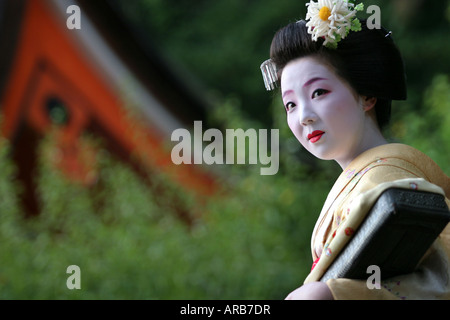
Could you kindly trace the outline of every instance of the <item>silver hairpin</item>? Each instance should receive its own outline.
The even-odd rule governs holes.
[[[260,68],[262,73],[265,86],[268,92],[269,91],[276,89],[278,78],[275,65],[274,64],[271,59],[268,59],[261,64]]]
[[[392,35],[392,31],[390,31],[385,35],[385,39],[386,38]]]

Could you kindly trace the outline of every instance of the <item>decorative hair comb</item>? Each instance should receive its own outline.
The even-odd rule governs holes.
[[[262,73],[265,86],[268,92],[269,91],[273,90],[276,88],[277,80],[278,82],[278,77],[275,65],[270,58],[261,64],[260,68]]]

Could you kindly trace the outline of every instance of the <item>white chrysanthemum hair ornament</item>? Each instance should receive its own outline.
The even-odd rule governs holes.
[[[320,38],[324,39],[323,45],[327,46],[329,48],[336,48],[339,41],[347,36],[350,31],[361,31],[361,25],[356,15],[357,11],[362,11],[365,6],[361,3],[355,6],[354,1],[348,0],[319,0],[316,2],[312,1],[306,4],[308,8],[306,16],[308,31],[312,36],[312,40],[316,41]]]

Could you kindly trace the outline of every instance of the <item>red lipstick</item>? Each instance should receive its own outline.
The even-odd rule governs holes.
[[[325,132],[319,130],[315,130],[317,131],[313,131],[310,135],[309,133],[307,137],[310,142],[314,143],[318,142],[321,138],[322,136]]]

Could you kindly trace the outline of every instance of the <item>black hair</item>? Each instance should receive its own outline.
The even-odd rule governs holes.
[[[390,34],[383,28],[368,29],[365,19],[361,19],[362,31],[351,31],[347,36],[339,42],[336,49],[330,49],[323,45],[323,38],[313,42],[311,35],[307,32],[306,22],[302,20],[289,24],[277,32],[273,38],[270,50],[271,58],[276,67],[279,79],[284,68],[290,61],[307,56],[313,56],[331,65],[339,76],[348,82],[355,91],[360,95],[377,98],[375,109],[378,124],[380,128],[386,127],[390,119],[392,100],[405,100],[407,95],[404,65],[401,55]]]

